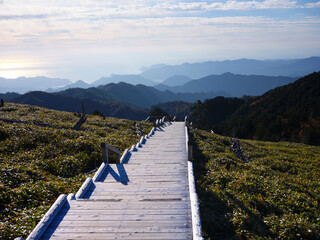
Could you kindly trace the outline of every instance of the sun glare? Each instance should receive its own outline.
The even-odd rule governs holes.
[[[0,60],[0,77],[11,79],[14,78],[23,77],[21,76],[29,77],[39,75],[41,75],[41,69],[37,69],[37,65],[35,61],[34,60],[26,59],[12,59],[8,60]]]

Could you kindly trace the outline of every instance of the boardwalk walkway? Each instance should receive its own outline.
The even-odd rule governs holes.
[[[57,215],[42,235],[40,239],[99,239],[103,240],[112,239],[182,239],[192,239],[192,226],[188,177],[188,169],[185,128],[183,122],[177,122],[159,129],[146,142],[143,147],[132,153],[125,164],[109,164],[101,174],[99,178],[93,181],[82,197],[75,200],[66,201]]]

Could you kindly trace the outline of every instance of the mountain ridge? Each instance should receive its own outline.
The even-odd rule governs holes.
[[[180,93],[191,92],[191,93],[198,92],[202,92],[211,91],[214,89],[217,91],[224,91],[228,93],[234,97],[241,97],[244,95],[250,95],[255,96],[260,95],[269,90],[279,86],[285,85],[289,83],[294,82],[297,78],[285,77],[264,76],[260,75],[244,75],[229,73],[224,73],[220,75],[211,75],[198,79],[192,80],[180,86],[176,86],[172,87],[161,84],[154,87],[162,91],[167,90],[177,93],[180,92]]]
[[[43,77],[35,77],[29,78],[23,77],[12,79],[0,78],[0,93],[13,92],[24,93],[37,90],[52,92],[60,91],[72,87],[79,87],[83,88],[94,87],[111,83],[127,82],[134,85],[141,84],[149,86],[154,86],[158,84],[164,84],[170,86],[175,86],[184,84],[187,78],[194,79],[199,79],[211,75],[220,75],[227,72],[235,74],[246,75],[280,76],[299,77],[304,76],[320,69],[320,57],[315,56],[301,59],[275,60],[265,60],[245,59],[189,63],[185,63],[178,65],[171,65],[159,64],[148,67],[141,67],[141,74],[127,74],[121,75],[117,74],[113,74],[109,77],[103,77],[90,84],[86,83],[82,81],[74,83],[67,79]],[[39,80],[32,82],[32,79]]]
[[[97,101],[92,99],[86,98],[77,98],[66,96],[56,93],[50,93],[38,91],[33,91],[35,92],[30,92],[10,100],[10,102],[26,104],[34,105],[51,109],[63,111],[74,112],[82,112],[81,105],[84,104],[86,113],[92,113],[96,110],[100,111],[105,116],[130,119],[131,120],[142,120],[146,118],[148,114],[147,110],[135,108],[124,104],[113,102],[110,103]]]
[[[316,71],[320,71],[320,57],[312,57],[299,59],[279,60],[266,60],[244,59],[217,61],[212,61],[192,63],[185,63],[178,65],[170,65],[160,66],[156,68],[150,68],[141,73],[140,75],[146,78],[152,79],[155,81],[162,81],[174,75],[184,75],[193,79],[201,78],[210,75],[219,75],[226,72],[230,72],[235,74],[248,75],[282,76],[301,77]]]

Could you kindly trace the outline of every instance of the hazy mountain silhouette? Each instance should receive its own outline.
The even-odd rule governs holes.
[[[93,111],[98,110],[106,116],[112,117],[123,118],[134,120],[142,120],[147,117],[148,111],[146,110],[134,108],[130,106],[124,104],[118,103],[105,103],[93,100],[88,98],[84,99],[80,99],[59,94],[55,93],[49,93],[38,91],[27,93],[11,100],[11,102],[26,104],[34,105],[47,108],[52,109],[63,111],[76,112],[82,112],[82,104],[84,104],[86,113],[93,113]]]
[[[166,64],[154,64],[156,65],[148,66],[144,66],[139,69],[142,71],[147,71],[148,70],[161,68],[167,66]]]
[[[299,77],[306,75],[312,72],[320,70],[320,57],[311,57],[306,59],[284,60],[270,60],[266,61],[246,59],[219,61],[213,61],[198,63],[186,63],[179,65],[171,65],[159,64],[148,67],[141,67],[142,73],[139,75],[120,75],[114,74],[109,77],[103,77],[91,84],[88,84],[80,80],[74,83],[67,79],[41,77],[33,77],[29,78],[23,77],[12,79],[0,78],[0,93],[12,92],[23,93],[30,91],[34,91],[38,90],[51,92],[55,92],[71,88],[86,88],[113,83],[125,82],[133,85],[142,84],[148,86],[154,86],[158,84],[157,89],[164,90],[178,91],[165,86],[171,87],[183,85],[190,79],[199,79],[211,75],[220,75],[227,72],[235,74],[246,75],[284,76]],[[209,91],[219,91],[219,89],[212,89]]]
[[[71,83],[71,81],[67,79],[53,78],[49,78],[41,76],[37,76],[39,77],[32,77],[28,78],[24,77],[20,77],[15,79],[12,79],[0,78],[0,92],[2,93],[11,92],[24,93],[29,91],[40,90],[45,90],[49,88],[52,88],[59,87],[67,85]]]
[[[266,61],[247,59],[219,61],[211,61],[199,63],[186,63],[179,65],[157,65],[158,67],[143,68],[146,70],[140,74],[142,77],[156,81],[162,81],[176,75],[183,75],[195,79],[201,78],[210,75],[219,75],[228,72],[236,74],[249,75],[283,76],[300,77],[320,70],[320,57],[310,57],[312,58],[288,60],[264,60]]]
[[[63,87],[57,88],[50,88],[45,91],[47,92],[57,92],[72,88],[81,88],[85,89],[90,87],[91,85],[81,80],[79,80],[74,83],[69,84]]]
[[[294,82],[297,78],[285,77],[262,76],[254,75],[242,75],[229,73],[225,73],[220,75],[212,75],[196,80],[192,80],[185,84],[180,86],[171,87],[163,85],[158,85],[154,87],[162,90],[169,90],[173,92],[178,92],[182,93],[189,92],[193,93],[196,92],[221,91],[227,92],[232,96],[236,97],[240,97],[244,95],[251,95],[255,96],[260,95],[269,90],[279,86],[285,85],[289,83]]]
[[[118,75],[114,74],[109,77],[103,77],[96,81],[91,84],[91,86],[95,86],[104,85],[111,83],[115,83],[124,82],[135,85],[139,84],[143,84],[148,86],[152,86],[156,84],[156,83],[139,75]]]
[[[186,76],[181,75],[178,75],[170,77],[162,82],[162,84],[169,86],[179,86],[184,84],[192,80],[192,79]]]

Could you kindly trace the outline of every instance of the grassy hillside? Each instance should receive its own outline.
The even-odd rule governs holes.
[[[200,201],[202,225],[206,239],[320,239],[320,155],[320,147],[294,143],[277,143],[241,140],[243,155],[249,157],[249,161],[245,162],[237,157],[230,147],[230,139],[214,134],[194,129],[191,134],[194,147],[194,159],[197,188]]]
[[[89,116],[81,131],[75,131],[70,129],[79,119],[74,113],[62,112],[24,105],[6,103],[4,107],[0,108],[0,118],[15,120],[15,123],[10,123],[0,120],[0,167],[1,171],[0,178],[0,239],[13,239],[18,236],[26,237],[60,194],[76,193],[83,182],[89,175],[84,174],[93,169],[95,160],[100,166],[102,156],[100,146],[100,142],[106,142],[122,151],[139,141],[133,121],[111,118],[103,118],[96,116]],[[150,131],[152,125],[141,122],[144,133]],[[40,127],[39,123],[47,124],[47,127]]]
[[[203,103],[199,101],[195,104],[193,116],[191,120],[195,126],[202,129],[211,130],[222,135],[233,136],[241,138],[271,141],[285,141],[300,142],[313,145],[320,145],[320,72],[316,72],[308,75],[290,84],[269,91],[261,96],[255,97],[246,97],[241,99],[221,98],[221,97],[204,101]]]

